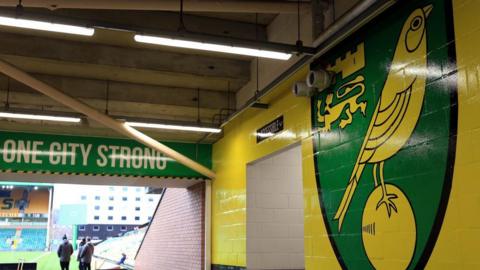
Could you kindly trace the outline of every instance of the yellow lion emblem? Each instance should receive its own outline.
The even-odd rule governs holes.
[[[364,77],[361,74],[354,79],[340,86],[338,91],[336,91],[336,99],[340,101],[332,107],[333,97],[333,93],[328,94],[325,99],[325,105],[322,112],[322,100],[318,100],[317,105],[317,120],[319,123],[323,123],[323,127],[318,130],[323,131],[330,131],[332,124],[338,120],[340,120],[339,127],[343,129],[347,126],[352,123],[352,115],[360,109],[360,110],[365,117],[367,103],[364,101],[359,101],[359,98],[365,93]],[[360,89],[356,94],[348,95],[358,88]],[[347,98],[344,96],[350,96]]]

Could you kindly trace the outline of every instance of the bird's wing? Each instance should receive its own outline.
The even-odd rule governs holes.
[[[371,159],[377,149],[383,145],[386,141],[390,139],[392,135],[398,128],[407,110],[411,96],[413,83],[406,89],[397,93],[392,101],[388,104],[380,104],[377,107],[377,112],[372,120],[372,125],[365,139],[363,150],[361,156],[360,163],[366,163]],[[382,102],[382,97],[380,97],[380,102]]]

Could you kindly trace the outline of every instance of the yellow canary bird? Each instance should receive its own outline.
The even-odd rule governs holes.
[[[378,185],[377,170],[379,166],[380,181],[383,195],[377,205],[377,209],[384,204],[390,217],[392,209],[398,211],[393,200],[398,197],[394,194],[388,194],[385,185],[383,177],[383,169],[384,161],[395,155],[409,139],[415,128],[421,112],[425,92],[427,69],[427,57],[426,20],[432,10],[433,6],[429,5],[413,11],[405,22],[398,40],[389,72],[367,132],[347,187],[334,218],[338,223],[338,229],[340,230],[354,193],[366,164],[373,164],[373,173],[376,187]]]

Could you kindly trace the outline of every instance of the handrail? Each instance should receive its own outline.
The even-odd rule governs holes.
[[[118,262],[114,260],[107,258],[96,255],[93,255],[94,258],[100,259],[116,265],[117,265],[123,269],[134,270],[134,266],[128,264],[124,264],[118,265]],[[100,270],[102,269],[98,269],[96,270]]]

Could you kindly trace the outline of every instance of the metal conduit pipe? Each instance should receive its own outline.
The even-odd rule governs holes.
[[[40,92],[58,102],[76,111],[81,113],[98,122],[114,130],[123,135],[133,139],[160,152],[199,173],[212,179],[215,179],[215,173],[209,169],[191,159],[172,149],[126,124],[100,112],[86,104],[74,98],[69,96],[8,63],[0,59],[0,72]]]
[[[344,36],[348,35],[358,29],[372,18],[376,16],[395,3],[398,0],[363,0],[353,7],[346,13],[337,20],[323,32],[319,37],[315,39],[313,43],[313,47],[317,47],[322,45],[332,37],[337,34],[343,29],[348,26],[351,26],[348,32]],[[337,37],[336,39],[337,43],[342,40]],[[364,15],[368,15],[366,20],[364,17],[363,19]],[[368,14],[365,12],[369,12]]]
[[[23,0],[21,4],[25,7],[31,7],[52,9],[101,9],[124,10],[146,10],[179,11],[179,0],[85,0]],[[218,12],[241,13],[280,13],[293,14],[297,13],[297,1],[276,1],[272,0],[268,1],[237,1],[205,0],[200,1],[192,0],[184,0],[184,11],[191,12]],[[7,6],[14,7],[18,5],[18,0],[1,0],[0,6]],[[302,8],[310,5],[308,2],[301,2]]]
[[[221,126],[222,127],[235,118],[244,111],[248,109],[275,88],[306,65],[310,64],[340,42],[392,5],[399,0],[365,0],[357,4],[325,30],[313,43],[316,52],[311,56],[305,56],[301,58],[253,97],[248,100],[244,105],[227,119]]]

